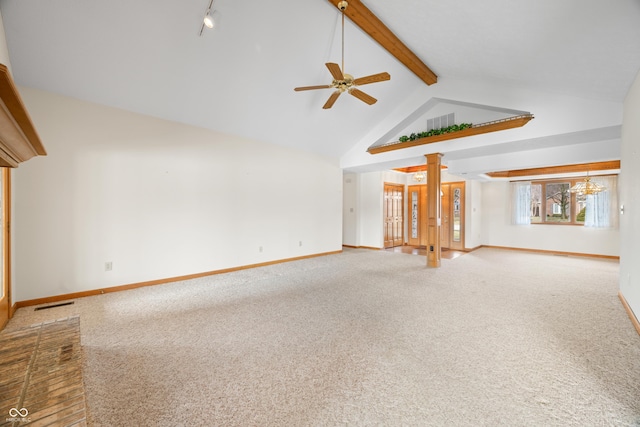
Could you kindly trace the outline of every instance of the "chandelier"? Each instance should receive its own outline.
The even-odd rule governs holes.
[[[606,190],[606,188],[598,183],[592,182],[590,177],[587,175],[583,181],[578,182],[572,187],[568,190],[572,193],[576,193],[580,195],[592,195]]]

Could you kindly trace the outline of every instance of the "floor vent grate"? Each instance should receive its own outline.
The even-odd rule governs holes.
[[[64,302],[62,303],[45,306],[37,307],[33,310],[36,311],[53,308],[63,306],[72,305],[75,303],[72,301],[70,302]]]

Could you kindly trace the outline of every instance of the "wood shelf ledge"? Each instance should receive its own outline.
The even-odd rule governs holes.
[[[469,128],[463,130],[421,138],[411,141],[407,141],[403,142],[397,141],[378,146],[370,147],[367,151],[371,154],[375,154],[439,142],[452,139],[460,138],[515,128],[522,127],[535,117],[531,114],[521,115],[475,125]]]

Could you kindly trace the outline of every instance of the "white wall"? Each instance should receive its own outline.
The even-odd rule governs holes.
[[[6,42],[4,27],[3,20],[0,12],[0,64],[4,64],[8,69],[11,73],[11,67],[8,50]]]
[[[384,243],[383,228],[383,174],[380,172],[372,172],[360,174],[360,193],[358,199],[359,206],[358,223],[358,227],[359,243],[355,246],[360,246],[376,248],[382,248]]]
[[[640,264],[639,260],[640,250],[640,185],[640,153],[640,95],[640,72],[634,82],[625,100],[622,133],[622,154],[620,180],[620,204],[624,206],[624,214],[620,216],[621,241],[620,248],[620,290],[634,312],[636,318],[640,319]]]
[[[341,250],[342,173],[336,161],[297,151],[79,101],[28,88],[21,88],[21,93],[48,153],[23,164],[14,172],[14,302],[23,300],[178,276],[332,251]],[[105,272],[106,261],[113,262],[113,271]]]
[[[470,249],[477,248],[483,244],[482,235],[482,220],[483,216],[482,203],[482,183],[478,181],[467,180],[465,186],[465,191],[466,195],[465,200],[465,248]]]
[[[486,182],[482,184],[482,241],[484,245],[578,253],[611,256],[619,256],[620,229],[603,229],[578,226],[550,225],[535,224],[524,226],[511,224],[510,197],[510,184],[506,182]]]
[[[359,246],[358,222],[359,208],[358,202],[359,188],[359,174],[348,173],[343,175],[343,221],[342,230],[343,234],[342,241],[344,245],[351,246]]]

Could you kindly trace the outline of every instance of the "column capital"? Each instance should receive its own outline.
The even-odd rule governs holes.
[[[440,161],[440,160],[444,155],[441,153],[433,153],[431,154],[426,154],[425,156],[427,160],[427,164],[432,163],[435,161]]]

